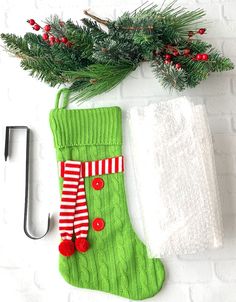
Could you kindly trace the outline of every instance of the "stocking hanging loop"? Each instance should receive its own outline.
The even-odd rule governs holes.
[[[55,109],[65,109],[67,106],[69,102],[69,98],[70,90],[67,88],[64,88],[60,89],[57,93],[55,103]],[[63,102],[61,107],[59,103],[60,101],[61,95],[63,95]]]

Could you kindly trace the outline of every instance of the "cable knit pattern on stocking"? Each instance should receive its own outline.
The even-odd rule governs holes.
[[[90,224],[87,237],[90,247],[84,254],[77,251],[69,257],[60,255],[59,269],[65,280],[76,287],[87,288],[103,291],[131,299],[140,300],[153,296],[161,289],[165,275],[163,265],[159,259],[149,259],[145,245],[138,239],[131,225],[126,202],[123,172],[99,175],[105,185],[96,191],[93,187],[93,181],[96,177],[85,177],[85,190]],[[84,162],[119,156],[122,156],[121,111],[118,107],[76,110],[56,109],[51,111],[50,118],[50,123],[53,134],[57,157],[57,161],[71,160]],[[102,218],[106,226],[99,232],[94,229],[92,223],[95,218]],[[62,179],[60,179],[60,187],[62,190]]]

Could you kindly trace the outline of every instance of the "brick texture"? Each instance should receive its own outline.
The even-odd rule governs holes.
[[[30,189],[30,199],[33,203],[32,212],[32,233],[40,235],[45,231],[48,211],[53,215],[51,232],[43,240],[35,241],[28,239],[23,232],[24,174],[24,139],[22,131],[14,134],[14,146],[11,150],[11,160],[6,163],[0,160],[0,186],[3,193],[0,204],[0,266],[1,300],[7,302],[46,302],[55,300],[61,302],[109,301],[113,302],[124,301],[124,299],[107,294],[83,289],[76,289],[64,282],[58,271],[58,238],[56,222],[58,218],[59,196],[56,164],[51,135],[48,123],[48,112],[53,107],[56,90],[30,77],[22,71],[17,60],[10,57],[0,48],[1,107],[0,112],[0,150],[4,150],[4,133],[6,125],[26,124],[33,129],[31,159],[33,166],[31,173],[32,181]],[[167,278],[165,286],[159,295],[150,299],[149,302],[236,302],[236,296],[236,97],[236,70],[227,73],[215,74],[196,88],[183,92],[195,103],[205,103],[212,131],[222,206],[225,234],[224,246],[217,250],[208,251],[197,255],[166,259]],[[139,0],[125,1],[111,0],[98,1],[92,0],[71,1],[57,0],[35,0],[29,1],[1,0],[0,15],[0,32],[11,32],[22,34],[30,29],[25,19],[32,18],[42,20],[51,14],[57,13],[60,17],[78,20],[83,16],[83,9],[90,8],[102,17],[112,18],[127,10],[133,10],[145,1]],[[182,94],[170,93],[164,90],[153,76],[149,64],[144,64],[112,91],[83,104],[84,108],[88,107],[118,105],[124,109],[124,126],[126,122],[125,110],[132,106],[139,105],[175,97]],[[236,63],[236,3],[232,0],[180,0],[179,4],[191,9],[201,7],[205,9],[210,23],[207,27],[207,38],[215,46],[221,50]],[[131,180],[126,179],[131,217],[136,221],[132,223],[141,235],[140,217],[136,215],[138,206],[132,195]],[[125,144],[125,155],[130,156],[130,152]],[[157,0],[153,3],[162,3],[162,0]]]

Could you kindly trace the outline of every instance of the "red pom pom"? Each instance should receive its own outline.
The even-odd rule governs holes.
[[[39,31],[40,30],[40,26],[38,24],[34,24],[33,28],[34,30]]]
[[[61,42],[59,38],[55,38],[55,43],[61,44],[59,43]]]
[[[167,59],[164,61],[164,64],[170,64],[171,61]]]
[[[208,54],[202,54],[202,60],[207,61],[209,58]]]
[[[197,54],[196,56],[196,60],[199,60],[197,61],[202,60],[202,54]]]
[[[86,238],[77,238],[75,242],[75,246],[78,251],[83,253],[87,251],[89,248],[89,243]]]
[[[42,36],[43,40],[46,40],[44,41],[48,40],[49,37],[47,33],[44,33]]]
[[[27,22],[31,25],[33,26],[35,24],[35,20],[33,19],[29,19]]]
[[[45,25],[44,29],[47,33],[48,32],[51,30],[51,27],[48,23],[47,25]]]
[[[203,35],[206,31],[206,29],[204,28],[200,28],[198,31],[199,34]]]
[[[61,42],[66,44],[68,41],[69,40],[65,37],[62,37],[61,40]]]
[[[67,257],[73,255],[75,250],[74,246],[74,242],[70,240],[64,240],[60,243],[59,247],[59,251],[63,256]]]

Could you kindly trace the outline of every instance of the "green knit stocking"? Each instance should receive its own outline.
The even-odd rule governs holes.
[[[155,295],[161,289],[165,275],[163,265],[159,259],[149,259],[145,246],[136,235],[132,227],[129,216],[126,201],[123,172],[100,176],[104,183],[103,189],[95,190],[91,183],[95,177],[85,177],[85,187],[89,219],[88,241],[90,245],[89,249],[84,253],[76,251],[72,256],[68,257],[60,255],[59,268],[62,275],[67,282],[77,287],[98,290],[137,300],[141,300]],[[109,108],[86,109],[77,110],[57,109],[52,110],[50,114],[50,123],[53,134],[57,157],[57,161],[91,161],[114,157],[122,155],[122,144],[121,111],[119,107],[107,107]],[[92,227],[92,223],[96,217],[102,218],[105,223],[105,227],[101,231],[97,231]],[[63,179],[60,177],[60,187],[62,191]]]

